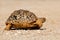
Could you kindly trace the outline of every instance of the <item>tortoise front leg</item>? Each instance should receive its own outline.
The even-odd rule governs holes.
[[[46,20],[46,18],[38,18],[36,22],[37,23],[33,23],[38,25],[38,28],[41,28],[43,24]]]
[[[43,24],[41,20],[38,19],[36,22],[36,24],[37,24],[39,28],[41,28]]]
[[[36,24],[40,27],[38,28],[41,28],[43,24],[46,20],[46,18],[38,18],[38,19],[35,24]]]
[[[6,24],[6,26],[4,30],[10,30],[12,25],[10,24]]]

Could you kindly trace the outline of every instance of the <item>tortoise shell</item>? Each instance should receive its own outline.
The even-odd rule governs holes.
[[[35,14],[27,10],[19,9],[21,10],[15,10],[9,17],[6,22],[7,23],[13,23],[11,24],[18,23],[29,23],[33,22],[37,20],[37,18]]]

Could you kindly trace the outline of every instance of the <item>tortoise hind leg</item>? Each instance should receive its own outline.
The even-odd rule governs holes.
[[[10,24],[6,24],[6,26],[4,30],[10,30],[12,25]]]

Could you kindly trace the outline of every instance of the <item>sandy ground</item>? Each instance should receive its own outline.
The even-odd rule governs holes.
[[[58,0],[54,0],[56,1],[52,0],[0,0],[0,40],[60,40],[60,1]],[[37,16],[38,17],[46,17],[46,22],[44,23],[42,28],[46,30],[16,30],[6,31],[2,30],[5,28],[5,22],[9,16],[14,10],[18,10],[19,9],[25,9],[35,13]]]

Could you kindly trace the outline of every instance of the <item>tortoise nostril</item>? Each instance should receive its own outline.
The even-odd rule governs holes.
[[[43,24],[46,20],[46,18],[43,18]]]

